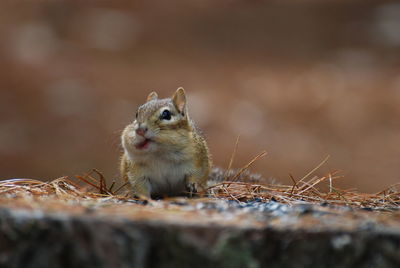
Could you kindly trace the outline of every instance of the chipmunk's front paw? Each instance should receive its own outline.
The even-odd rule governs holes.
[[[198,187],[197,183],[193,182],[188,182],[186,185],[186,189],[188,193],[189,197],[193,197],[197,192]]]

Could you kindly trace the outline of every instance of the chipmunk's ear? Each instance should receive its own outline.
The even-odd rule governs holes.
[[[150,93],[147,98],[147,102],[154,100],[157,100],[158,99],[158,95],[157,93],[153,91],[153,92]]]
[[[185,113],[186,103],[186,99],[185,90],[181,87],[179,87],[174,94],[172,98],[173,103],[176,108],[178,111],[178,112],[183,114]]]

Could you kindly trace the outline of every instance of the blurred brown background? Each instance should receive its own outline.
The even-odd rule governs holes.
[[[151,90],[157,90],[161,96],[167,97],[180,85],[188,91],[191,114],[206,134],[216,165],[226,167],[238,135],[242,135],[235,167],[240,167],[265,148],[270,154],[253,166],[252,171],[290,183],[289,172],[298,178],[314,167],[327,155],[332,155],[328,163],[316,173],[321,174],[340,168],[347,177],[336,184],[342,187],[354,187],[372,193],[400,180],[400,5],[394,2],[296,1],[206,1],[162,1],[150,3],[135,3],[121,0],[118,4],[90,1],[86,4],[40,1],[39,5],[22,1],[18,4],[0,4],[0,178],[28,177],[47,180],[65,175],[81,174],[93,168],[100,169],[109,179],[118,177],[119,133],[133,118],[136,109]]]

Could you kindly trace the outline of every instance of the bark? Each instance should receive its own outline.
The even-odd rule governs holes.
[[[267,227],[258,228],[234,226],[214,225],[179,224],[162,222],[140,221],[115,217],[101,217],[94,215],[64,215],[31,210],[14,210],[0,208],[0,267],[50,267],[54,268],[61,267],[194,267],[400,267],[400,233],[394,229],[356,229],[347,231],[331,229],[301,228],[303,229]]]

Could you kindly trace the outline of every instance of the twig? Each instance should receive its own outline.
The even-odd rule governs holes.
[[[228,167],[225,173],[225,177],[227,177],[228,172],[231,170],[238,147],[239,142],[240,138],[240,135],[238,135],[236,140],[234,149],[232,154],[230,160]]]
[[[114,194],[112,191],[112,190],[115,185],[116,181],[114,181],[116,180],[112,181],[111,185],[108,190],[108,192],[112,193],[110,194]]]
[[[291,179],[293,183],[293,186],[291,190],[290,196],[293,194],[294,190],[297,186],[297,183],[293,176],[290,174],[289,175],[289,176]]]
[[[232,181],[234,181],[234,182],[239,178],[241,174],[249,168],[254,162],[263,157],[267,155],[268,154],[267,151],[264,151],[262,152],[251,160],[249,163],[239,170],[239,172],[233,177]]]
[[[313,169],[309,172],[301,179],[298,181],[301,182],[304,180],[317,170],[324,164],[327,162],[330,157],[329,154],[324,160]]]
[[[117,189],[114,193],[115,195],[117,193],[123,188],[130,183],[128,182],[125,183],[118,188]]]
[[[77,175],[75,175],[75,179],[76,178],[94,187],[95,187],[95,188],[100,190],[100,187],[84,178],[84,177]]]

